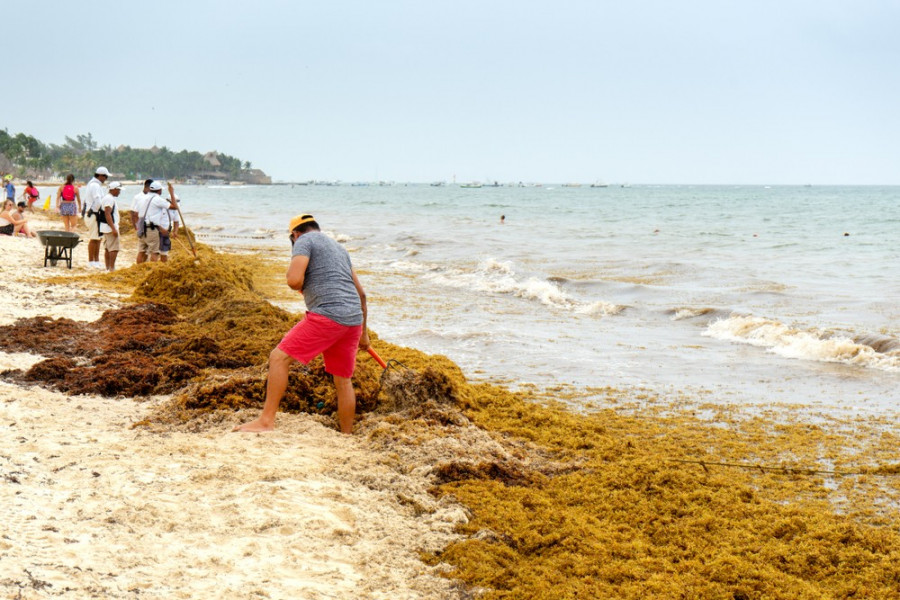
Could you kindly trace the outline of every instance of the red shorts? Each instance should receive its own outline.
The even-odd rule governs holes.
[[[351,378],[354,373],[359,340],[362,333],[362,325],[352,326],[345,326],[319,314],[307,312],[306,317],[291,329],[278,344],[278,348],[305,365],[318,355],[323,354],[326,372],[339,377]]]

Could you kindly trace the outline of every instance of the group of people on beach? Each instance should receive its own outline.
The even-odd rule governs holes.
[[[111,172],[103,166],[97,168],[89,182],[81,189],[73,174],[68,174],[64,183],[58,187],[55,197],[56,212],[60,215],[66,232],[76,232],[79,218],[83,219],[88,231],[88,267],[114,271],[118,253],[121,249],[119,204],[118,199],[123,189],[123,183],[109,180]],[[168,183],[169,199],[162,198],[162,182],[146,179],[142,191],[136,194],[130,206],[131,222],[138,234],[137,263],[161,261],[166,262],[173,238],[177,236],[180,223],[178,204],[179,198],[175,193],[172,184]],[[12,182],[12,175],[1,175],[7,197],[0,213],[0,234],[36,237],[35,233],[28,223],[24,213],[27,209],[34,213],[33,205],[41,195],[31,181],[27,181],[22,201],[15,203],[15,187]],[[100,260],[101,243],[104,248],[104,261]],[[44,207],[49,208],[50,197]]]
[[[15,187],[12,174],[8,174],[0,173],[0,179],[5,194],[6,200],[12,200],[16,205],[20,204],[24,204],[26,209],[30,212],[34,213],[33,204],[39,199],[40,193],[30,180],[27,181],[21,197],[21,201],[17,204],[15,201]]]
[[[172,240],[176,238],[181,222],[178,204],[180,200],[171,183],[167,184],[169,195],[168,200],[162,197],[162,183],[147,178],[142,189],[133,199],[130,210],[132,224],[137,232],[139,242],[136,263],[161,261],[167,262]]]
[[[121,249],[120,234],[120,212],[118,200],[124,186],[118,181],[108,182],[110,174],[107,168],[101,166],[96,169],[94,175],[85,188],[85,196],[82,202],[80,191],[74,185],[74,175],[68,175],[66,182],[57,190],[57,207],[66,222],[66,231],[73,231],[80,211],[88,228],[88,267],[93,268],[104,268],[108,271],[114,271],[118,253]],[[178,198],[171,183],[168,184],[169,199],[162,199],[162,182],[146,179],[141,192],[135,195],[130,206],[131,221],[138,235],[137,263],[162,261],[166,262],[171,246],[171,241],[177,234],[180,221],[178,210]],[[104,247],[104,263],[99,260],[101,240]]]
[[[35,233],[30,226],[24,213],[28,204],[23,200],[17,204],[15,200],[15,187],[12,180],[13,176],[8,174],[0,176],[6,196],[0,214],[0,234],[15,236],[35,237]],[[28,185],[28,189],[34,189],[29,180]]]
[[[286,277],[287,286],[303,294],[307,310],[305,317],[287,333],[270,354],[265,404],[259,418],[234,428],[243,432],[272,431],[276,414],[287,387],[290,366],[296,361],[306,364],[319,355],[323,355],[326,372],[332,375],[337,393],[337,414],[340,432],[351,434],[355,417],[356,399],[352,383],[357,351],[369,349],[366,296],[347,251],[341,244],[323,233],[313,215],[305,214],[293,217],[289,226],[292,254]],[[118,181],[107,182],[111,173],[104,167],[98,167],[85,187],[83,197],[71,173],[56,192],[56,209],[63,218],[66,231],[74,231],[80,213],[88,228],[88,249],[89,267],[113,271],[120,247],[120,217],[118,199],[124,186]],[[162,197],[162,182],[146,179],[141,191],[135,195],[130,206],[131,220],[139,239],[136,263],[165,261],[180,224],[179,199],[169,181],[167,199]],[[21,216],[28,205],[21,201],[14,216],[10,212],[15,199],[7,199],[0,217],[0,232],[30,231]],[[105,265],[98,262],[101,239],[105,247]],[[35,199],[40,195],[34,190]]]
[[[30,226],[25,215],[25,203],[20,201],[17,205],[13,200],[7,199],[4,202],[0,216],[0,234],[14,236],[21,235],[27,237],[34,237],[37,235]]]

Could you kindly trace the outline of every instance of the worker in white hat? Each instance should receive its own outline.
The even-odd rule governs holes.
[[[106,269],[105,265],[99,261],[101,241],[104,235],[100,232],[97,214],[102,208],[103,199],[106,195],[107,191],[104,185],[109,176],[108,168],[100,166],[96,169],[93,178],[88,182],[83,204],[85,222],[88,228],[89,241],[88,246],[88,268]]]
[[[161,261],[161,246],[163,239],[169,234],[168,227],[168,222],[165,217],[168,209],[176,209],[177,205],[173,198],[167,199],[162,198],[163,185],[158,181],[152,181],[148,187],[149,191],[146,200],[138,206],[145,223],[145,231],[143,236],[139,237],[138,262],[146,260],[153,262]]]
[[[104,253],[105,267],[110,272],[114,271],[117,255],[121,249],[119,225],[120,220],[117,199],[122,190],[122,183],[113,180],[108,187],[109,191],[103,200],[101,210],[98,214],[99,226],[100,231],[103,236],[105,249]]]

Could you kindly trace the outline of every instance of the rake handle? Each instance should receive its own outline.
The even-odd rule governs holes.
[[[372,357],[383,369],[387,369],[387,365],[385,362],[377,353],[374,349],[370,346],[367,350]]]

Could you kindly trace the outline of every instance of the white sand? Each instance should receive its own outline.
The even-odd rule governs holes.
[[[87,236],[82,232],[82,242],[74,249],[71,271],[62,260],[54,267],[43,267],[45,249],[37,238],[15,237],[0,235],[0,297],[3,301],[0,310],[0,325],[8,325],[18,319],[40,315],[56,318],[65,317],[81,321],[92,321],[99,317],[103,311],[117,306],[116,300],[111,294],[101,295],[93,291],[87,291],[71,286],[45,285],[42,280],[60,275],[105,272],[87,268]],[[26,213],[32,228],[36,230],[54,229],[63,230],[61,221],[48,219],[39,213],[33,215]],[[118,258],[128,260],[120,265],[125,266],[134,262],[134,252]]]
[[[438,501],[428,493],[431,458],[423,454],[415,464],[368,441],[363,435],[343,436],[312,415],[280,415],[276,433],[260,435],[232,434],[228,425],[205,433],[157,432],[130,428],[163,399],[140,402],[130,398],[72,397],[37,387],[22,387],[0,382],[0,595],[16,598],[449,598],[462,597],[455,584],[418,560],[419,551],[439,549],[455,538],[453,527],[467,519],[464,509],[446,500]],[[97,292],[41,283],[45,277],[70,272],[62,265],[43,269],[43,249],[38,241],[0,236],[0,324],[37,315],[93,320],[116,301]],[[0,353],[0,370],[29,367],[41,357]],[[77,248],[73,273],[85,273],[86,241]],[[254,414],[235,414],[234,422],[249,418]]]

